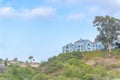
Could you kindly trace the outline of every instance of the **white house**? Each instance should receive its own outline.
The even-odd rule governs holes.
[[[64,45],[62,51],[63,53],[68,52],[73,52],[74,50],[74,44],[70,43],[71,44],[67,44],[65,47]]]
[[[78,51],[82,52],[87,51],[100,50],[104,49],[104,47],[101,42],[91,42],[91,41],[86,39],[86,40],[81,39],[73,43],[68,44],[64,46],[63,45],[62,51],[63,53],[68,52]]]

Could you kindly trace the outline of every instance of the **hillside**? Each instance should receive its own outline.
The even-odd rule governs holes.
[[[120,49],[115,49],[117,50],[111,50],[113,51],[109,53],[105,51],[98,51],[82,52],[77,52],[65,53],[61,53],[60,55],[52,57],[53,58],[49,58],[47,62],[42,62],[40,66],[40,70],[42,74],[43,73],[49,75],[51,77],[55,77],[53,76],[57,77],[57,79],[61,77],[61,76],[66,79],[73,80],[77,80],[81,78],[81,80],[107,80],[116,78],[120,78]],[[101,78],[99,79],[97,79],[97,77]],[[92,79],[92,78],[96,78],[96,79]]]
[[[9,66],[4,67],[7,69],[6,73],[1,73],[0,78],[0,80],[120,80],[120,49],[115,49],[117,50],[111,50],[113,51],[109,53],[105,51],[98,51],[82,52],[78,52],[62,53],[57,56],[54,56],[48,59],[48,61],[42,61],[39,67],[38,68],[34,68],[30,66],[25,67],[21,67],[16,64]]]

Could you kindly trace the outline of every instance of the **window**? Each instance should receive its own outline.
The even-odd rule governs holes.
[[[101,48],[100,44],[99,47],[100,48]]]
[[[97,44],[96,46],[96,51],[97,49]]]
[[[81,45],[81,50],[83,50],[83,45]]]
[[[96,47],[97,49],[97,44]]]
[[[66,48],[69,48],[67,45]]]
[[[95,50],[95,45],[93,45],[93,50]]]
[[[87,47],[90,51],[90,44],[88,44]]]

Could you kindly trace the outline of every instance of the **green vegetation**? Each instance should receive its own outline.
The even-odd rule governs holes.
[[[118,37],[120,29],[120,20],[116,18],[112,17],[111,17],[107,15],[108,16],[103,17],[105,16],[96,16],[94,21],[93,22],[94,26],[97,27],[98,32],[99,30],[99,34],[96,39],[97,40],[102,42],[102,43],[108,51],[111,51],[112,47],[114,41],[118,39],[117,37]]]
[[[119,80],[120,78],[120,66],[119,68],[120,62],[120,57],[119,53],[120,49],[115,49],[117,50],[113,50],[110,52],[109,53],[105,51],[97,51],[83,52],[78,52],[62,53],[57,56],[52,57],[47,60],[49,61],[42,61],[39,67],[37,68],[33,68],[29,66],[25,67],[21,67],[16,64],[8,66],[5,66],[6,72],[7,73],[0,73],[0,80]],[[112,64],[112,62],[110,63],[105,63],[105,60],[104,62],[100,61],[105,59],[107,62],[110,59],[116,60],[117,63]],[[91,61],[94,61],[95,63],[95,65],[88,65],[87,63]]]

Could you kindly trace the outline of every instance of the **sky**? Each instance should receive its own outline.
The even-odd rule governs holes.
[[[94,41],[95,38],[98,33],[95,27],[93,27],[93,21],[96,15],[97,16],[103,16],[108,15],[113,17],[120,18],[120,0],[70,0],[0,0],[0,58],[4,59],[8,58],[10,60],[14,59],[15,57],[19,58],[17,59],[23,61],[27,61],[29,56],[33,56],[36,61],[38,62],[45,61],[49,58],[53,56],[55,56],[61,53],[62,51],[62,46],[63,46],[69,43],[74,42],[82,38],[83,39],[88,39],[92,41]]]

